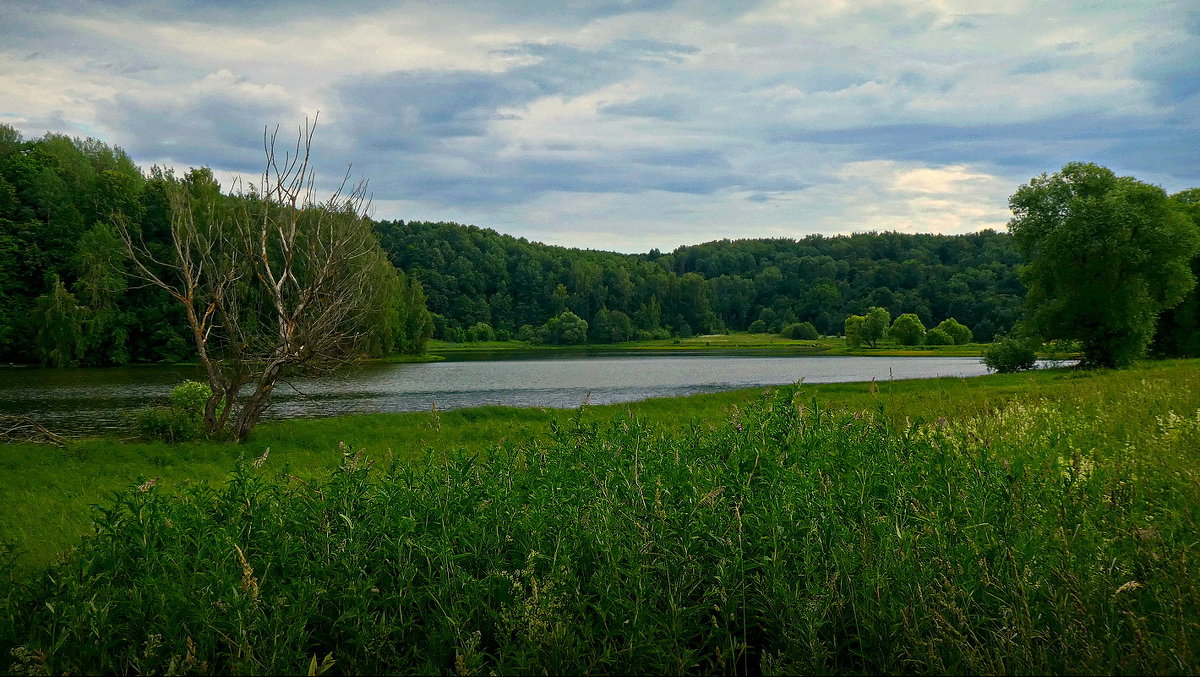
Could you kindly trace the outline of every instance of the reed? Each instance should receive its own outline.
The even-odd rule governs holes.
[[[994,401],[989,407],[919,421],[875,408],[831,407],[806,387],[778,388],[730,409],[718,422],[671,426],[631,413],[598,414],[587,407],[550,419],[543,433],[474,450],[427,447],[418,459],[374,453],[347,444],[323,452],[337,465],[330,472],[299,477],[279,453],[239,463],[222,486],[199,483],[178,491],[147,484],[119,493],[95,514],[94,531],[67,558],[33,575],[10,578],[3,589],[0,646],[14,673],[419,673],[423,674],[1194,673],[1200,670],[1200,596],[1196,533],[1200,533],[1200,395],[1174,373],[1063,378],[1071,398],[1029,395]],[[862,400],[883,402],[891,383]]]

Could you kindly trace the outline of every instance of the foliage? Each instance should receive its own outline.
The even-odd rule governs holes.
[[[1011,336],[1007,336],[988,346],[983,353],[983,361],[989,370],[1001,373],[1011,373],[1031,369],[1036,363],[1036,352],[1033,343],[1027,338]]]
[[[935,327],[935,329],[942,331],[951,337],[953,344],[957,345],[961,345],[969,343],[973,340],[973,333],[970,328],[958,322],[955,318],[951,317],[944,320]]]
[[[1026,310],[1030,328],[1044,339],[1076,339],[1081,341],[1085,363],[1103,367],[1126,366],[1143,353],[1153,335],[1159,313],[1178,304],[1196,283],[1189,267],[1200,243],[1197,227],[1160,188],[1126,177],[1118,177],[1109,169],[1088,163],[1070,163],[1051,176],[1043,174],[1018,189],[1009,200],[1014,217],[1008,224],[1017,246],[1029,261],[1020,274],[1027,287]]]
[[[69,292],[60,280],[54,275],[50,294],[37,298],[34,316],[34,325],[36,329],[36,346],[43,366],[62,367],[74,366],[82,354],[85,346],[84,323],[87,313],[87,309],[79,305],[75,296]]]
[[[920,345],[925,337],[926,331],[925,327],[917,316],[911,313],[906,313],[897,317],[890,329],[889,334],[902,345]]]
[[[862,328],[867,316],[859,315],[849,315],[844,322],[844,334],[848,348],[858,348],[863,343]]]
[[[537,337],[539,342],[557,345],[571,345],[582,344],[587,341],[588,323],[584,320],[570,311],[565,311],[559,315],[550,319],[538,331]]]
[[[535,439],[477,454],[429,453],[422,462],[371,468],[360,453],[343,447],[340,467],[325,478],[298,481],[263,458],[240,465],[220,490],[196,485],[175,496],[146,481],[97,512],[94,534],[61,563],[1,589],[0,651],[14,659],[13,673],[294,673],[323,660],[345,674],[417,673],[764,674],[849,673],[1193,673],[1200,664],[1200,648],[1187,640],[1200,610],[1195,534],[1200,525],[1200,496],[1189,476],[1200,428],[1196,410],[1164,408],[1181,390],[1144,384],[1083,402],[1015,401],[979,416],[898,426],[877,415],[827,412],[794,388],[782,388],[714,426],[672,431],[630,418],[590,423],[582,411]],[[1113,426],[1112,410],[1140,412],[1128,425]]]
[[[810,236],[799,240],[727,240],[679,248],[673,252],[630,255],[547,246],[476,227],[447,223],[387,221],[375,224],[392,261],[424,284],[431,310],[447,319],[435,335],[445,339],[447,330],[487,320],[494,328],[518,332],[522,324],[537,327],[567,309],[594,325],[601,310],[625,312],[640,332],[665,329],[670,333],[713,333],[723,329],[778,333],[787,324],[809,321],[823,334],[838,334],[845,315],[865,313],[869,306],[885,307],[892,315],[914,311],[927,326],[937,318],[955,316],[976,327],[980,339],[988,340],[997,329],[1007,330],[1018,317],[1024,291],[1016,277],[1017,256],[1009,236],[991,231],[957,236],[869,233],[835,237]]]
[[[475,342],[487,341],[491,341],[495,340],[495,332],[489,324],[483,322],[479,322],[469,327],[466,333],[467,340]]]
[[[891,320],[890,314],[887,309],[876,306],[869,309],[861,324],[860,333],[861,339],[872,348],[877,347],[877,343],[887,334]]]
[[[175,387],[169,395],[169,406],[148,408],[137,413],[134,423],[135,430],[146,439],[158,440],[171,444],[194,440],[202,438],[206,433],[204,417],[206,405],[213,392],[207,384],[189,380]]]
[[[391,348],[405,324],[395,316],[407,305],[406,286],[381,250],[366,215],[366,182],[346,191],[344,185],[319,202],[314,195],[310,157],[315,126],[306,122],[297,139],[295,155],[276,158],[274,134],[264,138],[265,168],[258,185],[226,197],[209,169],[194,170],[178,181],[170,173],[163,177],[170,215],[168,256],[145,242],[135,224],[121,217],[115,220],[132,276],[161,289],[185,312],[185,325],[212,390],[204,415],[207,433],[244,441],[268,405],[274,387],[286,371],[328,376],[370,351],[373,340]],[[388,334],[380,338],[381,325],[388,327]]]
[[[1163,312],[1160,316],[1150,351],[1159,357],[1200,357],[1200,283],[1176,306]],[[1200,188],[1194,188],[1171,195],[1172,200],[1200,229]],[[1191,272],[1196,279],[1200,281],[1200,251],[1191,259]]]
[[[785,338],[796,340],[815,340],[819,338],[819,334],[815,326],[810,322],[803,322],[801,323],[795,323],[787,325],[779,334]]]
[[[951,335],[939,327],[936,327],[927,331],[924,337],[924,344],[929,346],[954,345],[955,342]]]

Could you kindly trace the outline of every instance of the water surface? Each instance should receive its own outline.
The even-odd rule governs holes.
[[[987,372],[979,357],[799,357],[728,355],[632,354],[617,355],[484,359],[411,364],[363,363],[345,375],[319,380],[297,379],[278,385],[267,417],[317,417],[356,413],[397,412],[492,405],[567,408],[583,403],[602,404],[797,382],[817,383],[920,378],[978,376]],[[53,430],[76,434],[125,428],[133,410],[162,401],[172,386],[187,378],[202,378],[197,368],[145,366],[128,368],[53,370],[24,368],[0,369],[0,413],[32,415]]]

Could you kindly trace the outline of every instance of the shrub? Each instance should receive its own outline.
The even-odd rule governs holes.
[[[939,328],[935,328],[928,331],[925,336],[925,345],[952,345],[956,343],[949,333]]]
[[[766,333],[768,329],[767,324],[761,319],[756,319],[749,325],[748,330],[749,333]]]
[[[858,348],[864,341],[862,333],[863,324],[866,320],[866,316],[860,315],[851,315],[846,318],[844,326],[844,332],[847,346],[851,348]]]
[[[819,334],[814,325],[810,322],[802,322],[800,323],[793,323],[786,326],[780,334],[785,338],[796,340],[814,340],[819,338]]]
[[[495,340],[495,333],[493,329],[489,324],[482,322],[477,322],[467,330],[468,341],[483,342]]]
[[[973,338],[973,334],[971,329],[963,325],[953,318],[948,318],[937,325],[935,328],[946,333],[951,337],[954,344],[959,345],[970,343]]]
[[[994,343],[984,350],[983,357],[984,364],[989,370],[1001,373],[1011,373],[1030,369],[1036,364],[1036,353],[1028,341],[1011,337],[1006,337]]]
[[[168,406],[143,409],[135,414],[135,427],[138,433],[144,437],[163,441],[172,444],[198,439],[204,435],[204,412],[206,404],[212,393],[207,384],[189,380],[173,388],[168,400]]]
[[[890,329],[890,335],[900,343],[907,346],[920,345],[926,333],[926,329],[918,316],[912,313],[905,313],[896,318]]]

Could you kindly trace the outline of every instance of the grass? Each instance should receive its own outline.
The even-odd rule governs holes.
[[[94,439],[64,451],[26,445],[3,449],[0,484],[5,537],[26,548],[45,538],[76,547],[47,569],[48,551],[35,549],[3,596],[0,650],[13,656],[12,672],[293,672],[325,666],[344,673],[778,673],[1194,673],[1200,670],[1198,543],[1200,528],[1200,360],[1152,363],[1121,372],[1048,371],[1013,375],[753,390],[565,411],[485,409],[269,423],[242,448],[200,443],[171,447]],[[91,537],[79,542],[76,517],[97,501]],[[259,457],[271,447],[260,468],[235,459]],[[157,476],[157,486],[129,487]]]
[[[270,448],[274,460],[288,464],[294,474],[310,479],[336,468],[340,456],[332,451],[343,441],[381,463],[389,457],[416,461],[429,449],[483,453],[498,445],[521,444],[544,438],[551,424],[560,423],[574,413],[555,410],[485,407],[442,412],[361,415],[319,419],[271,421],[260,424],[244,446],[201,441],[175,445],[104,438],[73,441],[67,449],[25,444],[0,446],[0,516],[0,541],[16,544],[22,568],[47,564],[91,530],[92,508],[129,487],[157,477],[162,488],[172,491],[192,482],[220,485],[240,457],[253,457]],[[1200,384],[1200,361],[1148,362],[1136,369],[1112,372],[1052,370],[964,379],[952,378],[871,383],[832,383],[804,387],[827,408],[875,412],[881,405],[892,420],[954,418],[984,414],[1014,398],[1070,399],[1095,388],[1120,390],[1146,379]],[[715,426],[725,421],[733,408],[746,406],[762,394],[762,388],[662,399],[586,408],[588,418],[604,422],[622,415],[634,415],[677,430]]]
[[[439,340],[431,340],[428,348],[431,353],[445,355],[476,352],[559,353],[645,351],[725,352],[766,351],[800,355],[854,356],[910,356],[979,357],[989,344],[981,343],[941,346],[904,346],[889,340],[881,341],[876,348],[861,347],[849,348],[841,337],[827,337],[815,340],[799,340],[787,339],[775,334],[752,334],[744,332],[734,332],[727,334],[694,336],[689,338],[633,341],[614,344],[596,344],[569,346],[536,345],[517,340],[452,343]],[[1065,359],[1073,356],[1046,352],[1043,357]]]

